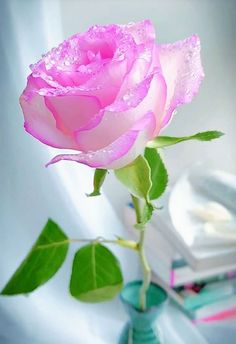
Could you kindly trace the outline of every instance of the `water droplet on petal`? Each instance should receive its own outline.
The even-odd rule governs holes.
[[[126,94],[123,96],[123,100],[126,101],[130,98],[130,95],[128,94]]]
[[[175,110],[172,112],[172,116],[175,116],[177,114],[177,110]]]
[[[95,55],[95,53],[90,50],[87,51],[87,56],[90,62],[91,61],[94,59]]]
[[[78,69],[79,72],[84,73],[85,73],[87,69],[85,65],[80,65]]]

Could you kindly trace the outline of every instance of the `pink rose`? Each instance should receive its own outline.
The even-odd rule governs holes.
[[[170,120],[175,109],[181,104],[190,102],[197,92],[204,75],[201,64],[199,38],[195,35],[173,44],[158,45],[155,40],[155,33],[153,25],[148,19],[137,24],[119,25],[94,26],[84,33],[78,33],[68,39],[45,55],[39,62],[31,66],[32,72],[29,76],[27,86],[20,98],[20,102],[24,113],[26,131],[45,144],[58,148],[80,151],[75,154],[66,154],[57,156],[49,163],[54,163],[61,160],[71,160],[98,168],[116,169],[128,164],[144,151],[146,143],[160,132]]]

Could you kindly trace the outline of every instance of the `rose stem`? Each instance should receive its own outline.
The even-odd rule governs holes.
[[[149,287],[151,280],[151,270],[148,263],[144,249],[145,235],[146,228],[145,227],[141,229],[140,230],[140,235],[138,245],[138,250],[141,264],[143,272],[143,280],[142,285],[140,289],[140,306],[142,311],[146,311],[146,293],[149,288]],[[136,218],[137,224],[141,223],[141,214],[140,203],[138,198],[132,195],[131,195],[136,215]]]

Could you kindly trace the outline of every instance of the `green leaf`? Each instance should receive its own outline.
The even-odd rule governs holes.
[[[120,169],[114,171],[116,176],[121,183],[126,186],[131,194],[139,198],[144,198],[148,204],[149,200],[149,191],[152,185],[151,182],[151,171],[147,161],[144,157],[140,155],[130,164]]]
[[[167,186],[168,182],[168,174],[164,164],[159,154],[156,149],[152,148],[146,148],[145,151],[145,157],[148,162],[149,165],[151,170],[151,174],[152,186],[149,192],[149,196],[150,200],[153,200],[159,198],[164,192]]]
[[[152,216],[153,212],[155,208],[154,207],[151,203],[145,203],[143,208],[142,210],[141,217],[141,221],[136,223],[135,226],[136,229],[144,229],[147,222],[149,222]]]
[[[105,179],[106,175],[108,171],[105,169],[96,169],[94,175],[93,185],[94,189],[92,193],[86,195],[89,197],[96,196],[97,196],[101,195],[100,191],[101,187],[102,186]]]
[[[45,283],[58,271],[65,259],[68,249],[68,238],[55,222],[49,219],[42,232],[34,245],[28,255],[18,268],[2,291],[1,295],[11,295],[29,293]]]
[[[72,296],[81,301],[86,302],[100,302],[112,299],[121,290],[123,283],[123,279],[119,263],[118,261],[111,251],[104,246],[98,243],[93,243],[85,246],[78,250],[74,258],[70,286],[70,292]]]
[[[225,134],[219,131],[207,131],[205,132],[201,132],[191,136],[181,137],[160,136],[158,136],[152,140],[147,143],[147,147],[152,148],[161,148],[169,146],[174,145],[181,142],[191,140],[208,141],[219,138]]]

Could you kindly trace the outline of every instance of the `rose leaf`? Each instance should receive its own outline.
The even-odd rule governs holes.
[[[207,132],[202,132],[192,135],[193,136],[178,137],[162,136],[158,136],[152,140],[147,143],[147,147],[152,148],[161,148],[177,144],[178,143],[185,141],[194,140],[204,141],[208,141],[219,138],[225,134],[219,131],[205,131]]]
[[[98,243],[92,243],[94,244],[89,244],[79,249],[75,255],[73,263],[72,272],[70,283],[70,292],[72,296],[81,301],[86,302],[92,302],[92,303],[105,301],[114,298],[121,290],[123,283],[123,278],[119,262],[110,250],[104,246]]]
[[[5,295],[12,295],[28,293],[34,290],[38,287],[46,283],[51,277],[55,275],[65,260],[69,245],[67,236],[65,234],[56,223],[49,219],[42,232],[27,256],[15,272],[0,294]]]
[[[130,193],[136,197],[143,199],[149,204],[149,191],[152,185],[151,178],[151,170],[147,161],[144,157],[140,155],[130,164],[120,169],[115,170],[115,174],[118,180],[125,186],[126,186]]]
[[[164,164],[159,153],[158,153],[156,149],[152,148],[146,148],[145,151],[145,157],[148,163],[151,170],[151,176],[152,184],[151,188],[149,192],[149,196],[150,200],[153,200],[159,198],[164,192],[167,186],[168,182],[168,174]]]
[[[105,169],[96,169],[94,173],[93,185],[94,189],[93,189],[92,193],[86,195],[89,197],[97,196],[101,195],[100,190],[102,186],[105,179],[106,175],[108,171]]]

